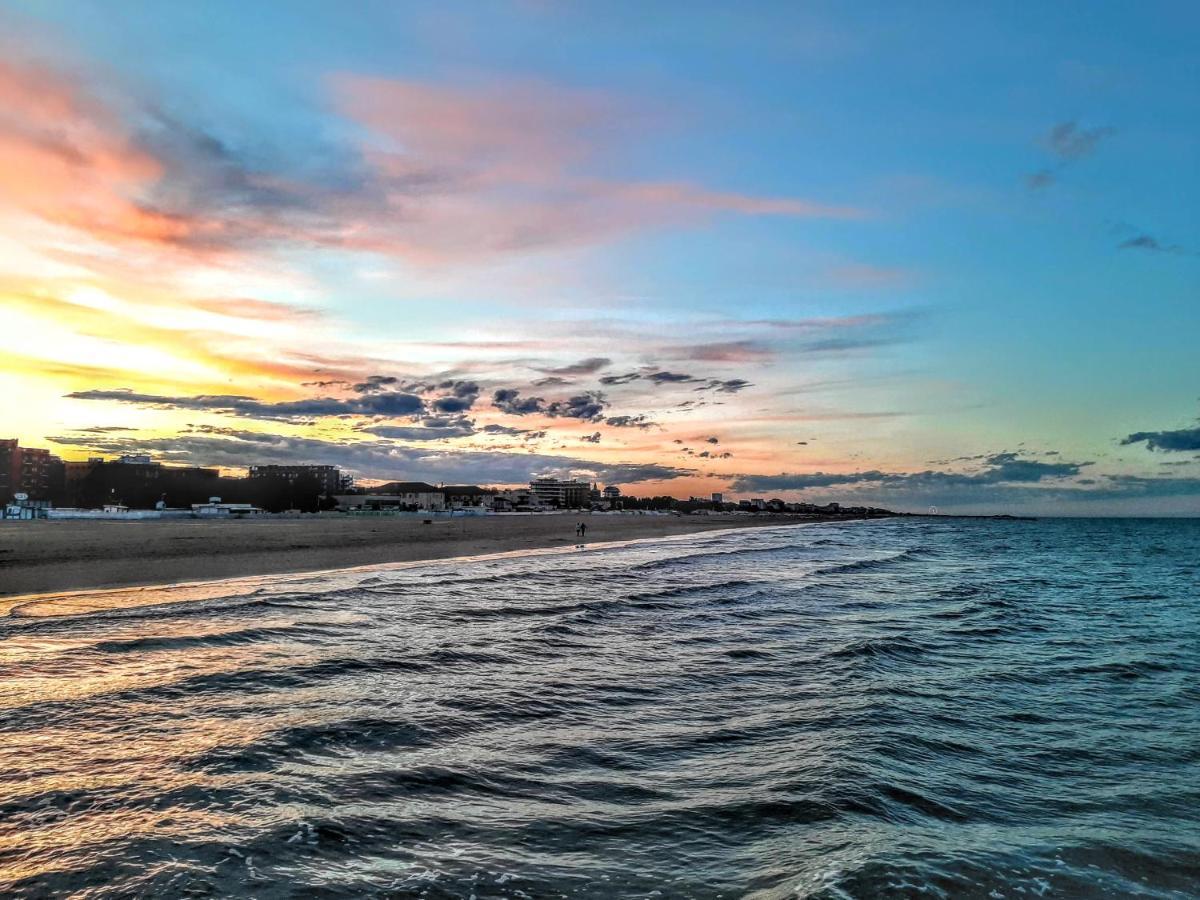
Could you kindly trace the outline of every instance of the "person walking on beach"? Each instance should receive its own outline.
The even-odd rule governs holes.
[[[580,521],[577,531],[578,535],[582,540],[586,535],[586,524]]]

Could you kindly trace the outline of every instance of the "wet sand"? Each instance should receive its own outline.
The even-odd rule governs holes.
[[[386,563],[427,560],[574,545],[576,522],[587,522],[587,543],[641,539],[730,528],[789,524],[802,518],[718,516],[703,517],[538,515],[436,519],[429,526],[411,517],[313,517],[223,521],[188,520],[136,522],[92,521],[0,522],[0,596],[150,585],[313,571]]]

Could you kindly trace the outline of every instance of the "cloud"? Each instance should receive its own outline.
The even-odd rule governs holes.
[[[643,181],[612,176],[624,140],[652,136],[656,113],[616,97],[539,82],[489,80],[455,86],[341,74],[328,82],[332,121],[303,148],[272,147],[228,121],[217,130],[192,120],[186,103],[167,104],[101,70],[58,68],[10,53],[0,66],[0,203],[106,244],[168,254],[227,255],[278,247],[316,246],[389,255],[418,263],[460,262],[545,248],[595,243],[652,227],[695,227],[720,215],[855,218],[861,210],[799,198],[749,195],[687,182]],[[292,316],[281,309],[258,307],[254,316]],[[236,304],[227,304],[218,312],[238,315]]]
[[[185,434],[156,438],[83,438],[60,436],[48,438],[55,443],[107,454],[147,453],[178,462],[200,465],[238,468],[254,464],[335,464],[363,478],[390,480],[422,480],[431,482],[519,484],[543,474],[627,483],[670,480],[695,475],[695,470],[652,464],[628,463],[604,463],[570,457],[544,454],[429,449],[397,445],[387,441],[340,442],[226,429],[197,434]]]
[[[330,82],[338,107],[372,135],[363,148],[380,192],[400,214],[392,233],[381,236],[404,252],[442,260],[602,241],[633,231],[665,225],[693,226],[717,215],[853,218],[863,215],[860,210],[790,197],[756,197],[685,182],[647,182],[612,177],[608,159],[626,139],[646,140],[653,132],[654,113],[610,95],[540,82],[496,80],[450,85],[342,74]]]
[[[460,396],[447,396],[433,399],[430,403],[430,407],[433,411],[441,413],[460,413],[471,409],[476,396],[458,397]]]
[[[647,429],[655,427],[655,423],[651,421],[643,414],[637,415],[621,415],[609,417],[604,420],[605,424],[611,427],[632,427],[642,429]]]
[[[720,362],[757,363],[773,358],[777,353],[760,341],[750,340],[721,342],[689,346],[680,348],[673,354],[679,358],[701,362]]]
[[[712,379],[703,388],[699,388],[695,390],[711,389],[718,393],[737,393],[753,385],[749,382],[743,379],[730,379],[726,380]]]
[[[1132,433],[1120,441],[1121,445],[1144,443],[1148,449],[1153,451],[1178,452],[1200,451],[1200,427],[1164,431],[1138,432]]]
[[[1109,127],[1101,127],[1089,129],[1081,128],[1076,121],[1067,121],[1055,124],[1046,137],[1045,143],[1056,156],[1065,161],[1079,160],[1091,154],[1102,140],[1116,133],[1116,129]]]
[[[961,473],[929,470],[909,473],[891,473],[874,470],[844,473],[783,473],[776,475],[739,475],[734,478],[732,488],[736,491],[796,491],[814,488],[868,484],[892,488],[903,487],[913,489],[964,487],[1010,483],[1034,483],[1077,476],[1089,463],[1049,463],[1023,458],[1013,453],[1006,452],[989,455],[980,471]]]
[[[1025,185],[1032,191],[1038,191],[1049,187],[1055,183],[1056,179],[1055,175],[1052,171],[1045,169],[1044,169],[1025,175]]]
[[[471,436],[476,433],[474,428],[468,421],[459,424],[437,425],[432,427],[400,426],[374,426],[363,429],[364,432],[380,437],[410,441],[428,441]]]
[[[1067,167],[1092,154],[1101,142],[1117,132],[1111,127],[1082,128],[1076,121],[1064,121],[1054,125],[1042,140],[1042,144],[1056,159],[1055,165],[1041,169],[1025,177],[1026,186],[1033,191],[1043,190],[1053,185]]]
[[[714,445],[719,443],[719,438],[715,436],[711,436],[706,438],[706,442]]]
[[[603,395],[597,392],[590,392],[550,403],[545,408],[544,413],[551,417],[571,418],[587,421],[598,421],[602,418],[607,404]]]
[[[199,309],[225,316],[271,322],[297,321],[304,323],[310,323],[320,318],[321,313],[316,310],[277,302],[245,297],[235,298],[212,298],[190,301],[190,305]]]
[[[492,399],[493,407],[507,414],[520,416],[534,414],[542,414],[552,418],[572,418],[587,421],[599,421],[607,404],[603,395],[597,392],[590,392],[547,403],[542,397],[522,397],[519,389],[503,388],[494,391]]]
[[[595,432],[589,435],[585,435],[581,437],[581,441],[596,444],[601,443],[602,436],[600,432]]]
[[[635,372],[631,372],[620,375],[612,376],[604,376],[599,379],[599,383],[604,386],[623,385],[640,379],[641,375]]]
[[[589,357],[573,364],[554,368],[540,368],[539,371],[546,375],[571,377],[592,374],[605,368],[611,364],[611,360],[603,357]]]
[[[690,375],[666,371],[657,371],[645,375],[645,378],[657,385],[683,383],[688,383],[697,382],[701,380]]]
[[[521,398],[519,389],[498,389],[493,392],[492,403],[493,407],[507,414],[520,416],[544,412],[544,400],[540,397],[533,397]]]
[[[400,382],[400,379],[394,376],[370,375],[363,382],[357,383],[352,385],[352,390],[359,393],[371,393],[383,390]]]
[[[491,435],[518,436],[541,437],[545,435],[545,431],[535,431],[496,424],[492,423],[483,426],[479,429],[479,433]]]
[[[1187,252],[1182,246],[1175,244],[1163,244],[1155,237],[1146,233],[1140,233],[1125,240],[1118,244],[1118,250],[1139,250],[1156,253],[1161,253],[1179,255]]]
[[[335,416],[385,416],[394,417],[419,415],[425,411],[425,403],[421,398],[409,393],[395,392],[373,393],[347,399],[325,397],[291,401],[267,402],[241,395],[169,396],[139,393],[126,389],[76,391],[65,395],[72,399],[126,403],[148,407],[207,411],[250,418],[274,420],[299,420]]]

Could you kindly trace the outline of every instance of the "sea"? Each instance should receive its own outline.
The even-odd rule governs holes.
[[[728,530],[664,539],[209,585],[204,592],[138,591],[118,603],[102,595],[15,606],[0,621],[0,895],[7,897],[519,897],[969,897],[1198,897],[1200,885],[1200,521],[911,518]]]

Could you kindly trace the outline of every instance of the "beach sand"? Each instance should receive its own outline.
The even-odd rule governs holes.
[[[312,571],[396,562],[407,562],[574,545],[576,522],[587,522],[587,544],[657,537],[738,527],[787,524],[800,518],[717,516],[704,517],[531,515],[434,519],[431,525],[411,517],[326,517],[272,518],[225,521],[176,520],[139,522],[93,521],[0,522],[0,596],[151,585]]]

